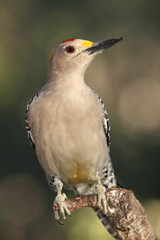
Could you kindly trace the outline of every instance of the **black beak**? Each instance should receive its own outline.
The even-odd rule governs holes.
[[[98,51],[106,49],[112,46],[122,40],[122,37],[118,37],[120,38],[115,38],[106,40],[102,40],[102,41],[95,42],[94,46],[86,49],[85,51],[89,52],[89,54],[92,54]]]

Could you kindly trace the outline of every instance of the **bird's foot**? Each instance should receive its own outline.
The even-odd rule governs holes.
[[[96,183],[95,188],[96,192],[98,195],[98,200],[97,204],[100,210],[104,209],[103,210],[103,211],[106,215],[107,211],[107,207],[106,192],[106,188],[102,185],[100,177],[98,176],[96,180]]]
[[[65,199],[66,201],[67,197],[65,193],[62,193],[63,183],[58,179],[56,179],[55,183],[57,191],[57,195],[54,201],[55,202],[53,203],[58,205],[58,210],[55,210],[54,208],[54,213],[55,219],[56,219],[58,223],[63,224],[63,223],[60,219],[60,215],[61,215],[63,219],[67,219],[66,218],[67,215],[71,216],[71,214],[68,208],[66,202],[65,204]]]
[[[55,199],[54,204],[55,202],[58,206],[58,211],[56,210],[54,210],[55,218],[60,224],[64,224],[63,223],[60,219],[60,215],[61,215],[63,219],[67,219],[66,218],[67,215],[71,216],[71,214],[65,202],[65,201],[67,198],[65,193],[60,193],[62,194],[58,194]]]

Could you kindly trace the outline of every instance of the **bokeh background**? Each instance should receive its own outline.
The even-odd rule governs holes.
[[[52,205],[55,195],[49,188],[44,173],[39,164],[35,154],[28,141],[24,125],[24,112],[27,101],[44,84],[46,80],[49,57],[53,48],[63,40],[70,38],[79,38],[96,41],[117,36],[123,36],[124,40],[108,50],[102,55],[97,57],[88,70],[86,76],[86,83],[97,91],[104,101],[110,116],[112,135],[111,155],[117,177],[120,183],[128,189],[132,189],[145,208],[149,219],[156,232],[160,237],[160,13],[160,2],[156,0],[124,0],[120,1],[114,0],[93,0],[79,1],[71,0],[67,1],[63,0],[0,0],[0,129],[1,140],[0,147],[1,164],[0,171],[0,240],[42,240],[61,239],[68,240],[75,239],[79,240],[112,239],[107,233],[95,215],[90,209],[82,209],[73,213],[72,217],[66,220],[64,226],[60,226],[55,222],[52,210]]]

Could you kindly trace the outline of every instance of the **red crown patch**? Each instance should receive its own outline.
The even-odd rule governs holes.
[[[73,41],[77,38],[72,38],[74,39],[68,39],[61,42],[64,43],[69,41]]]

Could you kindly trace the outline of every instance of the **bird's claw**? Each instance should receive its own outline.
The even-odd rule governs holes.
[[[107,211],[107,207],[106,192],[106,188],[103,186],[99,177],[97,177],[97,183],[95,187],[96,187],[96,192],[98,195],[98,200],[97,204],[99,208],[99,209],[103,209],[103,211],[106,215]]]
[[[58,206],[58,210],[56,210],[54,209],[55,218],[58,222],[59,223],[62,225],[64,224],[60,219],[60,215],[61,215],[63,219],[67,219],[66,218],[67,215],[71,216],[71,214],[68,208],[66,203],[65,202],[65,201],[67,198],[65,193],[58,193],[55,199],[54,204],[57,204]]]

